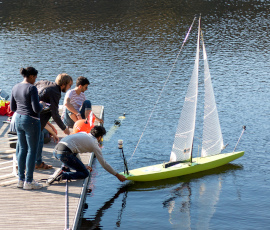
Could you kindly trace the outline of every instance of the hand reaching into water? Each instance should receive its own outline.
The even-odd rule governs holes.
[[[122,175],[117,173],[115,176],[117,177],[119,181],[123,182],[127,180],[125,177],[125,176]]]

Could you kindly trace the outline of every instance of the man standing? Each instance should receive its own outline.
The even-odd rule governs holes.
[[[63,112],[61,117],[65,125],[66,125],[71,128],[73,127],[74,123],[78,120],[88,118],[91,112],[91,103],[88,99],[87,101],[84,92],[87,90],[90,83],[88,79],[82,76],[78,77],[78,78],[76,82],[76,86],[74,89],[70,90],[66,93],[63,105],[64,105]],[[96,117],[97,121],[103,124],[103,120]]]
[[[70,133],[69,129],[62,121],[58,111],[58,107],[61,96],[61,92],[66,92],[70,88],[73,83],[72,79],[67,73],[62,73],[57,76],[55,82],[52,82],[45,80],[40,81],[35,84],[36,88],[37,86],[40,101],[45,102],[49,104],[49,109],[44,111],[40,113],[41,131],[42,131],[51,117],[52,117],[58,126],[62,129],[65,134],[69,135]],[[45,164],[42,160],[42,152],[44,141],[44,135],[40,135],[40,139],[36,159],[36,169],[49,169],[53,166]]]
[[[119,174],[107,163],[103,157],[102,152],[98,144],[102,139],[106,132],[105,128],[101,126],[95,126],[91,129],[90,134],[85,132],[81,132],[64,137],[56,146],[54,150],[54,154],[56,158],[60,160],[64,163],[65,167],[56,170],[54,174],[47,180],[47,184],[51,184],[55,181],[59,182],[65,179],[69,180],[82,179],[86,179],[89,175],[88,169],[93,170],[89,167],[87,168],[81,161],[78,156],[78,153],[82,153],[93,152],[101,165],[106,170],[110,173],[118,178],[118,180],[122,182],[126,180],[125,176]],[[76,172],[72,172],[69,168],[76,170]]]

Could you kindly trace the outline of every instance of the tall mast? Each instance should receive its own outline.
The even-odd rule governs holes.
[[[176,131],[175,137],[170,157],[170,162],[185,161],[190,161],[191,157],[194,136],[196,117],[197,104],[198,90],[198,78],[199,58],[200,46],[199,48],[200,40],[200,21],[199,19],[198,32],[198,37],[196,51],[195,60],[193,70],[190,79],[184,102]]]
[[[200,37],[201,25],[200,27],[201,21],[201,15],[199,16],[198,25],[198,29],[197,44],[197,51],[199,54],[200,46]],[[190,162],[192,163],[193,151],[194,138],[194,134],[193,136],[192,145],[190,158]]]

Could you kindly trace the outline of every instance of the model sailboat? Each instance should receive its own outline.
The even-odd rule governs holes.
[[[210,74],[205,47],[202,37],[202,32],[200,26],[200,18],[199,20],[196,55],[194,67],[186,95],[184,104],[182,110],[177,129],[170,157],[170,162],[131,170],[127,173],[123,173],[128,180],[141,181],[150,181],[176,177],[211,169],[224,165],[244,155],[243,151],[239,152],[221,153],[224,148],[223,141],[215,99]],[[202,41],[204,65],[204,81],[205,89],[204,112],[203,139],[202,144],[201,157],[193,158],[192,155],[195,126],[198,90],[199,55],[200,51],[200,41]]]

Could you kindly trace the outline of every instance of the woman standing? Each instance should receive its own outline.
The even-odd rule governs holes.
[[[15,125],[17,131],[18,139],[18,143],[17,147],[16,152],[18,163],[18,172],[19,180],[17,186],[18,188],[29,189],[37,189],[42,188],[42,184],[37,183],[33,179],[33,173],[35,166],[36,153],[37,151],[41,130],[40,119],[40,113],[43,107],[43,105],[39,103],[39,98],[37,88],[33,85],[36,80],[38,72],[35,68],[31,67],[21,68],[20,72],[24,79],[22,82],[15,85],[12,90],[11,102],[10,103],[11,109],[14,113],[16,110]],[[25,168],[26,170],[26,176],[25,173]]]

